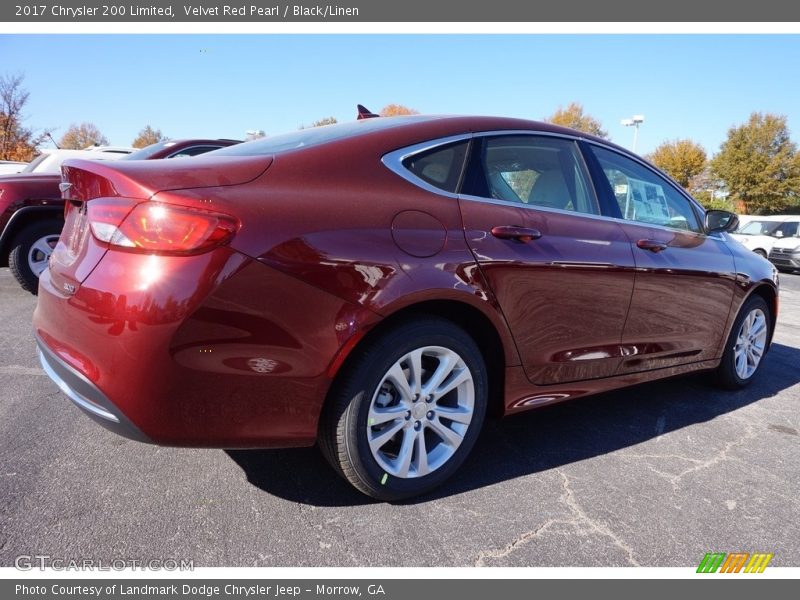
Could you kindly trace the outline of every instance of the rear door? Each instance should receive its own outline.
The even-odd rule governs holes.
[[[636,267],[635,285],[628,318],[622,338],[626,356],[619,367],[619,374],[673,366],[715,358],[719,353],[736,283],[736,276],[733,256],[721,234],[705,234],[699,215],[688,198],[671,182],[644,164],[605,147],[590,144],[591,152],[599,164],[597,188],[603,193],[611,193],[623,216],[622,226],[629,240]]]
[[[576,141],[550,136],[512,134],[475,137],[459,201],[467,241],[510,326],[528,377],[535,384],[553,384],[608,376],[614,374],[621,360],[621,338],[633,288],[633,258],[629,241],[618,221],[603,217]]]

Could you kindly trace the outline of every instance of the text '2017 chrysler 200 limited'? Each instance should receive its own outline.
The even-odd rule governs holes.
[[[738,388],[751,382],[770,344],[778,307],[776,270],[766,260],[727,240],[736,216],[719,210],[706,212],[661,172],[623,149],[591,136],[541,123],[506,118],[413,116],[370,119],[301,131],[234,146],[189,161],[94,163],[72,159],[63,167],[66,225],[41,283],[34,324],[44,369],[79,407],[114,432],[157,444],[221,448],[310,446],[317,442],[332,465],[358,489],[378,499],[395,500],[429,491],[453,473],[472,449],[487,412],[506,415],[563,400],[693,371],[712,370],[723,387]]]

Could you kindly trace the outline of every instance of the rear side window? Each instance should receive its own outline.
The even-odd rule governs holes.
[[[589,214],[599,214],[599,208],[577,147],[573,141],[543,136],[523,135],[508,135],[483,139],[480,161],[473,161],[466,194],[536,207],[549,208]]]
[[[402,164],[409,171],[418,178],[430,185],[447,192],[456,193],[461,176],[469,142],[464,140],[419,153],[405,159]]]

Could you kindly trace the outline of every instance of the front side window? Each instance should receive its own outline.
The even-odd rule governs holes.
[[[592,147],[592,151],[598,160],[612,190],[624,219],[644,223],[702,233],[702,229],[688,199],[675,189],[667,180],[639,163],[620,154],[600,147]]]
[[[471,190],[466,192],[473,195],[526,205],[592,214],[599,214],[599,209],[586,175],[576,144],[572,141],[555,138],[524,135],[510,135],[485,138],[483,142],[479,176],[471,181]]]

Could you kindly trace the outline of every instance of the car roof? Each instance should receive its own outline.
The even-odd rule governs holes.
[[[216,151],[214,155],[251,155],[285,153],[325,144],[370,137],[382,138],[387,148],[392,147],[398,148],[417,142],[479,132],[497,132],[529,131],[555,134],[594,141],[630,154],[628,150],[608,141],[586,133],[548,123],[517,118],[481,116],[431,115],[406,115],[400,116],[371,118],[305,129],[259,139]]]

